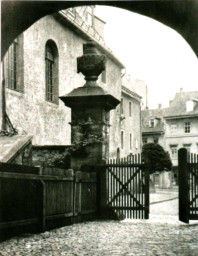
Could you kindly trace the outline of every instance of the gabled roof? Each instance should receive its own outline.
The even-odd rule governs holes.
[[[78,34],[84,39],[87,40],[91,39],[96,43],[96,47],[106,55],[118,65],[123,69],[125,68],[124,64],[116,57],[110,49],[106,46],[104,41],[102,37],[97,33],[97,31],[83,21],[83,20],[78,14],[75,18],[67,14],[69,13],[68,10],[63,10],[56,13],[53,15],[59,18],[69,27]]]
[[[130,90],[130,89],[123,85],[122,86],[122,93],[123,93],[129,96],[130,97],[131,97],[135,99],[140,102],[142,97],[137,94],[134,90]]]
[[[141,112],[142,118],[142,132],[145,133],[156,133],[163,132],[164,130],[163,118],[167,119],[171,119],[189,117],[193,117],[197,116],[198,118],[198,100],[197,102],[198,96],[198,91],[193,91],[195,92],[183,92],[177,93],[172,101],[170,101],[170,105],[169,108],[165,108],[161,109],[160,108],[156,109],[148,109],[144,110]],[[191,111],[187,111],[186,108],[186,102],[189,100],[193,100],[194,104],[194,109]],[[149,126],[149,120],[153,118],[160,119],[155,127],[151,128]]]
[[[167,110],[168,109],[146,109],[141,112],[142,122],[142,132],[145,133],[163,133],[164,131],[164,124],[162,119],[165,114]],[[154,118],[157,119],[157,123],[155,127],[151,128],[150,126],[149,128],[149,120]]]
[[[170,106],[164,116],[166,118],[180,117],[191,116],[198,116],[198,91],[195,91],[191,92],[183,92],[177,93],[172,101],[170,101]],[[194,109],[191,111],[187,111],[186,106],[186,102],[190,100],[193,100],[194,102]]]

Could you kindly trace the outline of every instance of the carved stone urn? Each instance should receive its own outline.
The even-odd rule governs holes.
[[[99,75],[105,70],[106,56],[102,54],[99,55],[97,52],[96,46],[92,40],[90,40],[85,44],[83,46],[83,56],[77,58],[77,72],[79,73],[81,72],[85,77],[86,82],[84,86],[95,86]]]
[[[75,170],[79,170],[84,165],[93,165],[100,164],[108,158],[109,146],[110,110],[116,108],[120,101],[97,84],[96,82],[99,76],[105,68],[106,57],[102,54],[98,54],[94,41],[89,41],[83,45],[83,56],[77,58],[77,71],[82,73],[85,77],[86,82],[84,86],[78,87],[72,90],[69,94],[60,97],[66,106],[71,108],[71,143],[74,147],[76,143],[80,145],[86,144],[84,153],[77,151],[78,155],[72,154],[71,163],[71,167]],[[92,138],[96,138],[97,142]],[[87,142],[93,142],[88,144]]]

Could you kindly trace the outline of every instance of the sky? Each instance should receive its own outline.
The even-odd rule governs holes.
[[[181,87],[185,91],[198,91],[198,59],[187,42],[174,30],[153,19],[128,11],[119,8],[102,6],[96,6],[95,10],[95,14],[106,22],[105,29],[105,41],[107,45],[126,67],[126,72],[131,75],[132,80],[137,79],[144,80],[148,87],[148,104],[149,108],[157,108],[159,103],[161,103],[163,107],[168,107],[169,100],[173,99],[176,92],[179,92]]]

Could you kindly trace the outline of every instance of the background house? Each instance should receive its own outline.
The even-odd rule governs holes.
[[[180,93],[176,93],[174,99],[169,102],[169,107],[162,109],[160,106],[158,109],[144,110],[142,112],[142,138],[143,144],[148,143],[159,143],[165,150],[169,152],[173,165],[173,169],[176,173],[178,164],[178,149],[185,147],[189,153],[193,153],[198,154],[198,91],[190,92],[183,92],[181,88]]]
[[[125,157],[129,155],[130,154],[137,154],[141,152],[141,107],[142,97],[138,95],[135,91],[133,87],[133,83],[131,82],[130,75],[126,74],[122,77],[122,79],[121,102],[119,107],[120,117],[119,115],[120,129],[120,146],[117,150],[117,155],[121,154],[120,155],[121,157]]]
[[[107,58],[106,69],[99,78],[98,84],[118,99],[127,99],[128,103],[124,102],[123,104],[131,104],[130,112],[125,116],[126,120],[121,121],[121,116],[120,107],[111,111],[110,144],[110,157],[117,157],[119,147],[122,156],[126,156],[130,153],[135,153],[139,152],[141,143],[140,122],[140,104],[141,98],[133,91],[122,86],[121,75],[121,70],[125,67],[105,44],[104,37],[104,30],[105,22],[94,15],[94,6],[87,6],[68,9],[45,17],[38,21],[16,39],[10,47],[4,59],[4,72],[6,80],[6,111],[13,125],[18,131],[19,134],[24,134],[33,135],[33,144],[37,150],[59,149],[71,144],[71,132],[70,128],[71,114],[70,108],[66,107],[59,97],[68,93],[77,87],[83,86],[85,82],[82,74],[77,74],[76,57],[83,55],[83,43],[90,39],[95,41],[99,53],[105,54]],[[122,131],[125,131],[126,139],[122,135]],[[128,112],[130,107],[126,107]]]

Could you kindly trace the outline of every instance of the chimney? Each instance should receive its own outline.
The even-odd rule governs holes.
[[[183,88],[180,88],[180,93],[184,92],[183,91]]]
[[[163,104],[158,104],[158,109],[161,109],[162,105]]]

